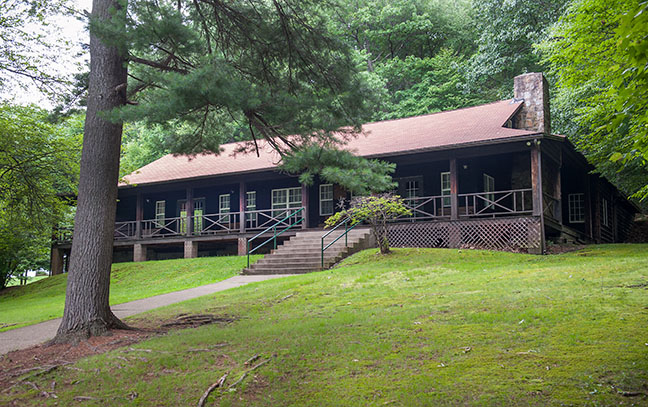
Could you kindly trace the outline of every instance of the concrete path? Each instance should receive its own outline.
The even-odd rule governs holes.
[[[157,308],[241,286],[254,282],[289,276],[290,274],[280,275],[244,275],[235,276],[220,282],[147,298],[112,306],[113,313],[120,319]],[[61,318],[7,331],[0,333],[0,356],[14,350],[23,349],[46,342],[54,337],[61,321]]]

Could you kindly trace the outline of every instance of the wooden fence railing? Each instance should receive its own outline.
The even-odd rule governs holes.
[[[142,238],[163,238],[189,235],[196,236],[261,231],[272,225],[283,228],[296,223],[305,211],[286,217],[291,213],[296,213],[297,208],[281,209],[271,209],[198,215],[144,220],[138,225],[137,221],[116,222],[114,236],[115,240],[124,240]],[[457,218],[490,218],[515,215],[532,215],[532,189],[516,189],[512,190],[457,194]],[[451,218],[450,195],[438,195],[404,199],[405,205],[412,211],[411,215],[399,217],[395,222],[404,221],[442,220]],[[543,198],[544,213],[557,219],[560,217],[560,208],[557,200],[545,194]],[[59,230],[53,239],[58,242],[71,241],[72,230]],[[305,222],[300,222],[302,227],[306,227]]]

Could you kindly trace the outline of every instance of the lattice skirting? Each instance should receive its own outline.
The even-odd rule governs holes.
[[[539,252],[541,248],[541,240],[542,236],[540,219],[536,217],[514,217],[516,218],[477,219],[450,221],[442,221],[397,223],[389,225],[388,230],[389,239],[391,247],[430,247],[469,248],[512,251]]]

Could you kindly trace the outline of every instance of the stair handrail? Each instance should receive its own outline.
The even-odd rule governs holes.
[[[345,238],[345,247],[348,246],[348,233],[354,228],[362,222],[360,221],[353,223],[350,228],[348,223],[352,221],[351,217],[347,217],[322,236],[321,237],[321,268],[324,269],[324,251],[344,236]],[[328,245],[324,246],[324,241],[331,233],[343,225],[345,226],[345,232],[333,240]]]
[[[263,246],[270,241],[274,239],[274,250],[277,246],[276,238],[294,226],[299,224],[304,221],[304,216],[301,216],[300,218],[289,225],[284,229],[277,234],[277,226],[287,220],[305,210],[305,207],[301,207],[301,208],[295,211],[290,213],[285,217],[257,234],[250,239],[246,239],[247,257],[247,268],[251,267],[250,266],[250,255],[258,249]],[[268,239],[251,250],[250,249],[250,244],[253,240],[257,238],[263,234],[273,229],[273,236]]]

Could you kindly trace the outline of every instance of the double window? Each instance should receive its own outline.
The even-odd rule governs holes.
[[[273,217],[284,217],[290,209],[298,208],[302,206],[301,193],[301,187],[297,187],[295,188],[273,189],[272,192],[272,203]]]
[[[584,202],[584,195],[585,194],[581,193],[568,194],[569,223],[584,223],[585,219]]]
[[[201,234],[203,227],[203,218],[204,212],[205,198],[198,198],[193,200],[193,234]],[[179,200],[177,208],[178,208],[179,225],[178,230],[180,234],[186,234],[187,230],[188,202],[185,200]]]
[[[326,216],[334,214],[334,201],[333,184],[320,184],[319,189],[320,215],[321,216]]]

